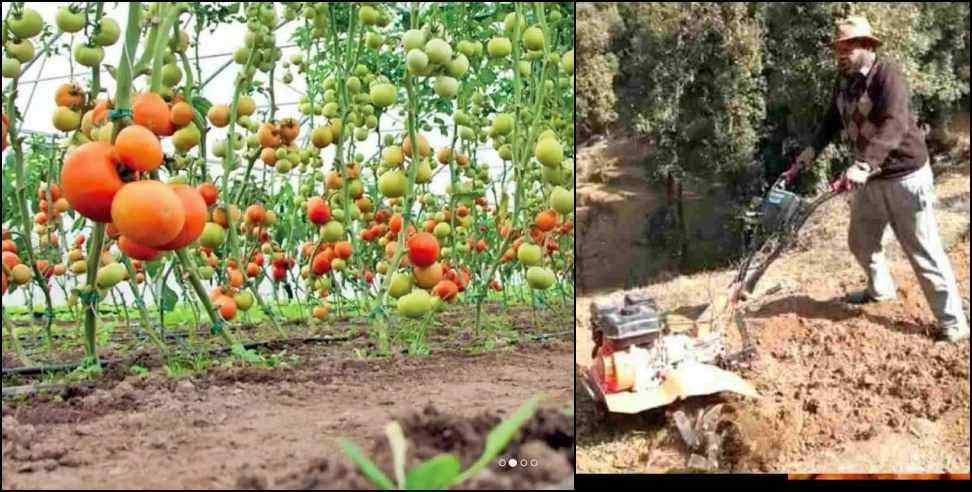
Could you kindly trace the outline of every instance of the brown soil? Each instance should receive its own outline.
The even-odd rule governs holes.
[[[740,374],[755,384],[763,397],[755,401],[726,395],[720,400],[729,403],[726,418],[731,430],[724,463],[725,471],[799,473],[828,472],[970,472],[969,341],[955,345],[936,343],[929,336],[936,324],[911,268],[892,238],[887,249],[900,293],[897,301],[860,308],[847,307],[841,300],[845,294],[863,287],[864,275],[846,250],[846,203],[837,200],[811,220],[795,250],[774,263],[756,292],[779,286],[781,291],[756,301],[746,316],[760,355],[758,362]],[[691,400],[661,411],[633,417],[613,416],[606,423],[595,420],[592,402],[578,385],[578,467],[581,472],[661,472],[686,466],[687,453],[665,415],[677,408],[699,404]],[[729,285],[733,271],[677,278],[645,289],[665,306],[686,314],[699,313],[715,294]],[[968,213],[939,208],[939,221],[960,286],[967,308],[969,295]],[[963,172],[951,174],[937,183],[939,202],[968,201],[968,164]],[[589,366],[591,346],[587,311],[591,298],[578,299],[577,363],[581,368]]]
[[[506,459],[514,458],[531,463],[536,459],[536,466],[514,469],[491,465],[482,475],[458,488],[462,489],[481,490],[485,489],[524,490],[545,484],[558,484],[574,473],[574,425],[572,417],[558,410],[544,409],[525,425],[521,433],[500,457]],[[494,413],[486,413],[470,418],[445,415],[431,405],[421,411],[410,414],[400,422],[410,445],[405,469],[410,469],[419,463],[444,453],[454,454],[459,459],[465,469],[479,458],[485,445],[485,436],[503,419]],[[341,460],[322,458],[314,461],[304,469],[283,476],[274,486],[287,489],[318,489],[324,487],[334,489],[361,489],[372,487]],[[394,462],[387,440],[381,437],[374,444],[369,455],[382,470],[392,470]],[[259,484],[261,489],[267,485],[266,478],[245,472],[240,478],[238,485],[243,488]]]
[[[482,451],[483,434],[536,393],[547,395],[542,411],[511,450],[545,457],[545,465],[519,473],[485,473],[471,486],[532,488],[558,483],[573,472],[573,430],[557,413],[573,404],[573,394],[566,375],[571,374],[572,343],[562,338],[546,342],[527,343],[477,356],[453,350],[433,349],[433,356],[354,359],[353,348],[367,349],[368,338],[340,345],[295,345],[276,347],[300,358],[295,364],[273,368],[218,367],[196,376],[174,380],[155,370],[143,379],[121,370],[106,374],[95,388],[74,388],[55,395],[41,395],[22,402],[3,402],[3,489],[65,488],[70,489],[105,488],[169,489],[176,488],[296,487],[318,480],[316,487],[365,487],[335,442],[342,436],[381,457],[384,425],[400,418],[407,436],[414,439],[415,459],[443,452],[456,452],[468,464],[471,456]],[[435,429],[467,433],[468,440],[437,441]],[[143,358],[150,367],[159,364]]]
[[[578,237],[576,277],[581,290],[597,289],[609,285],[622,285],[629,280],[628,274],[643,261],[644,249],[641,243],[646,236],[647,214],[664,204],[664,196],[653,192],[657,187],[648,182],[641,162],[649,152],[650,142],[631,137],[610,140],[582,149],[577,156],[577,196],[579,201],[576,212]]]

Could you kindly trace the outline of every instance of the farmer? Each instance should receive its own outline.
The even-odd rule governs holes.
[[[823,149],[830,144],[838,132],[851,147],[855,161],[838,182],[837,189],[856,190],[852,201],[849,234],[849,248],[868,275],[868,289],[847,296],[847,302],[857,305],[895,300],[896,288],[883,253],[882,237],[889,224],[912,265],[929,304],[938,320],[937,339],[954,343],[969,338],[969,328],[951,264],[943,248],[933,207],[935,199],[932,173],[924,136],[910,107],[910,89],[901,67],[876,56],[875,50],[882,43],[872,32],[869,22],[864,17],[850,17],[838,23],[835,44],[840,78],[834,90],[829,111],[813,140],[785,174],[791,181],[802,168],[809,168]]]

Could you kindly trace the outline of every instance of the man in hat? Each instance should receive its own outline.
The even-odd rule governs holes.
[[[943,248],[934,211],[935,193],[926,142],[911,108],[910,90],[900,65],[876,57],[875,50],[882,43],[873,33],[869,22],[864,17],[850,17],[838,23],[835,47],[840,75],[827,115],[812,141],[785,175],[792,180],[800,170],[811,166],[819,154],[839,133],[853,151],[855,161],[838,182],[838,189],[854,190],[849,231],[849,247],[858,262],[867,272],[869,281],[867,290],[849,295],[847,301],[855,305],[895,300],[897,291],[883,252],[882,238],[887,227],[891,227],[914,269],[928,302],[939,322],[938,339],[954,343],[969,338],[969,328],[951,264]]]

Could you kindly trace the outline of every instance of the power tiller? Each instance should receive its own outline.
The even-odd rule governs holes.
[[[774,183],[749,215],[749,219],[763,229],[762,239],[745,257],[727,293],[712,303],[698,319],[693,320],[662,311],[653,299],[637,292],[628,292],[621,300],[599,299],[591,304],[591,334],[594,342],[593,361],[583,380],[588,392],[598,405],[599,412],[632,414],[669,405],[681,399],[724,392],[732,392],[754,398],[760,397],[754,386],[732,372],[749,363],[757,356],[748,328],[740,312],[741,302],[751,298],[757,284],[773,262],[794,243],[801,229],[817,209],[846,190],[837,182],[813,199],[805,199],[787,189],[785,176]],[[731,325],[738,329],[741,348],[735,351],[728,350],[726,335]]]

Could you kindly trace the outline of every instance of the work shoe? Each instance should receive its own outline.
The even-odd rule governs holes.
[[[937,335],[936,340],[940,342],[945,342],[955,344],[968,339],[970,335],[970,331],[968,326],[963,327],[953,326],[953,327],[942,329]]]
[[[845,302],[854,305],[862,305],[887,302],[895,300],[895,298],[883,298],[875,297],[867,291],[861,291],[852,293],[845,297]]]

